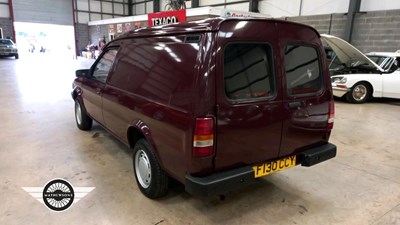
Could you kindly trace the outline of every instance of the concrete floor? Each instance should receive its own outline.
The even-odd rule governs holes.
[[[400,100],[381,100],[361,105],[354,105],[337,101],[335,126],[331,139],[338,147],[338,156],[334,159],[310,168],[298,167],[262,178],[258,184],[230,194],[223,201],[217,196],[207,198],[197,198],[185,193],[182,185],[173,184],[168,196],[156,201],[148,199],[141,194],[137,187],[132,170],[130,150],[120,143],[96,124],[91,132],[84,132],[77,129],[74,121],[73,102],[70,97],[71,84],[77,63],[65,58],[41,55],[36,58],[28,55],[18,59],[0,59],[0,224],[158,224],[162,225],[195,224],[342,224],[360,225],[371,224],[400,224]],[[50,211],[21,188],[29,186],[43,187],[52,178],[63,178],[80,187],[96,187],[93,191],[66,211],[59,213]]]

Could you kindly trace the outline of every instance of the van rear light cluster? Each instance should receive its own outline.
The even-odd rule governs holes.
[[[334,122],[335,108],[334,104],[334,100],[330,100],[329,105],[329,114],[327,128],[329,131],[333,129]]]
[[[193,141],[193,157],[205,157],[210,156],[214,154],[214,119],[212,118],[207,117],[203,118],[196,118],[196,122]]]

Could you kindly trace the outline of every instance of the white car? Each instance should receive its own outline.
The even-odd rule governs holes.
[[[19,57],[18,50],[16,46],[13,42],[12,40],[8,39],[0,39],[0,57],[15,57],[15,59],[18,59]]]
[[[364,54],[347,42],[337,37],[329,35],[322,34],[321,37],[332,49],[336,54],[337,58],[331,62],[330,67],[332,86],[334,95],[338,97],[344,97],[348,102],[355,103],[363,103],[367,101],[372,97],[377,98],[387,97],[400,99],[400,50],[396,52],[375,52]]]

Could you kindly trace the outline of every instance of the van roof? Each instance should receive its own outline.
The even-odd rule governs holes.
[[[307,25],[297,23],[288,21],[274,19],[262,18],[253,18],[249,17],[245,18],[231,17],[218,17],[214,18],[208,18],[203,20],[184,22],[159,26],[142,28],[137,29],[126,33],[118,37],[116,40],[135,37],[155,36],[159,36],[171,34],[181,34],[201,32],[207,32],[215,31],[219,30],[220,25],[225,21],[233,20],[246,21],[266,21],[282,23],[288,23],[295,24],[312,29],[319,35],[317,31],[314,28]]]

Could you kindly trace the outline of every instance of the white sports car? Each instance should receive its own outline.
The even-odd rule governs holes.
[[[400,99],[400,50],[394,53],[386,52],[375,52],[364,54],[347,42],[337,37],[329,35],[322,34],[321,37],[332,49],[336,54],[336,58],[329,65],[330,69],[333,92],[336,97],[344,97],[348,102],[355,103],[363,103],[369,100],[371,97],[380,98],[384,97]]]

